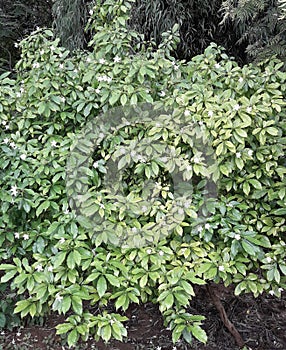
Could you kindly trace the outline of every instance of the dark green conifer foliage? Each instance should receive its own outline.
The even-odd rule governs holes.
[[[72,51],[85,48],[87,44],[87,42],[84,29],[87,21],[88,10],[87,1],[81,0],[54,0],[53,11],[53,16],[54,20],[53,25],[55,33],[61,40],[61,44],[65,47]]]

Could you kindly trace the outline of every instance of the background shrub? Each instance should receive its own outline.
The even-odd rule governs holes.
[[[189,63],[175,60],[170,54],[178,42],[177,27],[164,34],[164,40],[156,51],[150,48],[138,34],[126,28],[131,1],[107,1],[94,8],[87,27],[93,34],[91,45],[93,53],[80,52],[72,54],[61,46],[50,30],[39,30],[21,42],[22,57],[17,66],[17,79],[10,79],[8,73],[1,76],[0,104],[1,122],[0,150],[1,156],[1,190],[0,247],[2,284],[9,282],[12,290],[23,296],[14,309],[23,316],[41,316],[51,312],[70,313],[65,322],[57,327],[58,334],[66,334],[69,345],[75,344],[80,337],[85,341],[89,335],[108,341],[112,337],[120,340],[128,334],[123,325],[127,318],[119,314],[119,310],[125,311],[131,303],[148,302],[158,303],[166,324],[171,328],[174,343],[182,336],[189,342],[195,337],[205,343],[207,339],[201,325],[204,317],[188,313],[189,302],[195,295],[193,286],[211,282],[237,285],[234,293],[251,292],[256,296],[265,291],[279,296],[285,285],[285,100],[285,74],[280,71],[282,63],[273,60],[257,66],[249,65],[241,68],[218,47],[213,44]],[[109,224],[103,232],[95,234],[85,221],[80,221],[70,206],[68,195],[66,164],[80,134],[89,122],[116,107],[137,105],[147,102],[159,110],[150,124],[124,125],[115,133],[110,132],[90,156],[90,167],[86,171],[89,189],[84,199],[86,215],[102,217]],[[155,226],[163,216],[172,213],[172,230],[157,242],[137,247],[114,245],[114,239],[125,239],[125,232],[134,228],[150,230],[156,238]],[[153,149],[147,162],[131,161],[132,142],[140,144],[140,138],[148,138],[151,143],[164,143],[177,156],[162,163]],[[127,195],[115,198],[108,196],[102,186],[109,157],[113,157],[120,168],[126,167],[122,182]],[[174,192],[169,175],[178,168],[186,181],[192,184],[191,200],[180,207],[172,207]],[[159,184],[151,210],[144,213],[135,211],[137,199],[143,197],[144,185],[149,179]],[[210,167],[205,154],[197,147],[190,147],[190,141],[196,137],[214,150],[214,164]],[[216,183],[218,194],[206,192],[205,182],[209,179]],[[100,312],[94,316],[86,308],[87,303],[100,305]],[[104,308],[110,300],[114,301],[116,311],[110,313]],[[189,128],[177,132],[177,126],[182,120]],[[122,156],[119,151],[123,147],[131,151]]]

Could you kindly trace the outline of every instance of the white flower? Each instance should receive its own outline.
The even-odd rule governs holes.
[[[224,266],[220,265],[218,268],[219,271],[224,271],[225,270]]]
[[[107,83],[109,83],[113,80],[112,79],[111,77],[107,77],[106,79]]]
[[[63,95],[61,98],[61,100],[64,104],[66,100],[66,99]]]
[[[104,80],[104,77],[100,76],[96,78],[98,79],[97,80],[100,82]]]
[[[45,51],[43,50],[41,50],[40,53],[41,56],[44,55]]]
[[[197,164],[198,163],[200,163],[200,158],[197,156],[196,155],[193,159],[193,162]]]
[[[73,71],[74,73],[78,73],[78,69],[74,69]]]
[[[132,150],[130,154],[132,156],[130,157],[135,157],[136,155],[136,151]]]
[[[240,84],[241,83],[245,80],[241,77],[239,79]]]
[[[86,62],[89,63],[91,62],[91,58],[89,57],[87,57]]]
[[[183,208],[179,208],[178,210],[178,214],[182,215],[183,213],[184,215],[184,209]]]
[[[171,64],[174,66],[176,65],[176,62],[174,61],[173,60]]]
[[[250,156],[254,155],[253,154],[253,150],[248,150],[247,154]]]
[[[17,48],[18,48],[19,44],[18,43],[14,43],[14,47]]]
[[[216,67],[217,69],[221,67],[222,66],[218,63],[216,63],[215,65],[215,69]]]
[[[179,68],[179,66],[178,65],[174,65],[174,70],[178,70]]]
[[[62,212],[66,215],[67,215],[71,212],[67,209],[66,209]]]
[[[162,97],[166,96],[166,93],[163,91],[161,91],[159,95]]]
[[[20,337],[21,336],[21,332],[18,331],[16,334],[17,337]]]
[[[175,346],[171,349],[173,350],[177,350],[177,347]]]
[[[139,230],[135,227],[132,227],[131,230],[134,234],[135,233]]]
[[[20,159],[25,160],[27,157],[27,155],[25,154],[21,154],[20,157]]]
[[[185,110],[184,114],[185,116],[189,116],[191,114],[189,110]]]
[[[239,152],[237,152],[236,155],[237,158],[241,158],[241,153]]]
[[[252,109],[252,107],[250,106],[248,107],[247,107],[246,111],[249,113],[251,113]]]
[[[2,122],[2,125],[6,125],[7,123],[4,119]]]
[[[97,160],[96,162],[93,163],[93,166],[95,169],[98,168],[99,164]]]
[[[100,64],[104,64],[106,62],[104,58],[100,58],[102,59],[99,59],[99,62]]]
[[[62,65],[61,63],[59,66],[60,69],[63,69],[64,67],[63,63]]]
[[[51,272],[53,271],[53,266],[48,266],[48,271]]]
[[[115,56],[114,58],[114,62],[117,63],[121,61],[121,58],[119,56]]]
[[[275,293],[272,289],[270,292],[269,290],[269,294],[273,296]]]
[[[54,51],[55,49],[56,48],[52,45],[50,48],[51,51]]]
[[[238,111],[240,109],[240,105],[238,104],[237,103],[234,107],[234,110]]]
[[[284,241],[280,241],[281,246],[285,246],[286,244]]]
[[[267,257],[266,260],[269,264],[270,263],[272,262],[272,258],[271,257]]]
[[[15,185],[13,186],[12,186],[10,190],[12,195],[13,196],[17,196],[18,192],[17,190],[17,186]]]
[[[43,271],[43,266],[40,264],[35,267],[35,268],[38,272]]]
[[[240,240],[241,238],[240,234],[235,234],[234,238],[237,240]]]
[[[54,140],[51,141],[51,146],[54,147],[58,146],[57,145],[57,142]]]
[[[101,90],[101,89],[98,88],[94,91],[98,94],[100,94]]]
[[[205,224],[205,229],[207,230],[211,228],[211,225],[208,223]]]
[[[36,62],[34,63],[33,64],[33,68],[39,68],[40,66],[41,65],[37,62]]]
[[[61,300],[62,302],[63,297],[61,295],[57,294],[56,296],[56,300],[60,302]]]
[[[281,292],[283,291],[283,288],[278,288],[278,291]]]
[[[141,209],[143,213],[147,211],[148,210],[147,206],[142,206],[142,208]]]
[[[93,11],[92,8],[89,12],[89,15],[92,16],[93,15]]]
[[[22,86],[20,89],[20,93],[24,93],[25,91],[25,90]]]
[[[213,115],[213,111],[209,111],[208,114],[209,117],[212,117]]]
[[[198,232],[202,232],[203,231],[203,227],[201,226],[198,227]]]
[[[156,350],[161,350],[162,349],[161,346],[157,346]]]
[[[146,253],[147,251],[147,254],[151,254],[152,252],[152,250],[151,249],[147,249]]]
[[[202,125],[203,127],[204,123],[203,121],[199,121],[198,123],[201,127]]]
[[[17,98],[21,97],[21,93],[20,92],[16,92],[16,97],[19,97]]]
[[[9,139],[7,138],[6,138],[3,140],[4,144],[8,144],[9,143]]]
[[[164,254],[164,253],[161,249],[159,252],[160,257],[161,256],[165,255]]]
[[[62,245],[65,241],[65,238],[62,237],[59,241]]]
[[[186,201],[184,204],[185,209],[186,208],[190,208],[189,207],[191,203],[190,201]]]
[[[28,240],[30,238],[28,234],[24,234],[23,237],[24,240]]]
[[[14,235],[15,238],[18,239],[20,238],[20,236],[19,232],[15,232]]]

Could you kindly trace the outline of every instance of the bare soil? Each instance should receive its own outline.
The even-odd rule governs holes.
[[[205,315],[204,327],[208,335],[208,342],[206,346],[194,340],[191,346],[182,340],[174,345],[171,339],[171,332],[164,327],[162,318],[157,305],[149,303],[142,305],[133,305],[127,310],[126,315],[129,319],[127,323],[128,329],[128,339],[123,343],[115,341],[105,344],[101,341],[90,340],[86,343],[81,343],[75,348],[81,350],[89,349],[106,350],[187,350],[191,349],[200,350],[238,350],[235,340],[225,327],[219,316],[218,312],[205,288],[201,287],[196,291],[197,296],[193,299],[189,308],[189,313]],[[222,301],[228,317],[239,332],[249,350],[272,350],[279,349],[286,350],[286,294],[285,291],[280,299],[270,295],[263,295],[255,299],[252,295],[242,295],[238,297],[233,296],[233,287],[224,288],[221,284],[216,287],[216,293]],[[52,315],[46,319],[43,325],[28,325],[23,328],[12,331],[2,331],[0,338],[0,350],[26,350],[30,349],[37,350],[63,350],[68,348],[60,337],[55,334],[54,326],[64,321],[64,316]]]

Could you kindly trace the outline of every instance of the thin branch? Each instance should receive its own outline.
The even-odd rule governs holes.
[[[225,326],[233,336],[238,346],[241,348],[245,345],[245,343],[237,329],[235,327],[229,319],[227,315],[224,307],[221,302],[221,301],[217,295],[216,296],[215,290],[212,286],[208,285],[207,284],[206,288],[212,300],[220,315],[220,317],[222,321]]]

